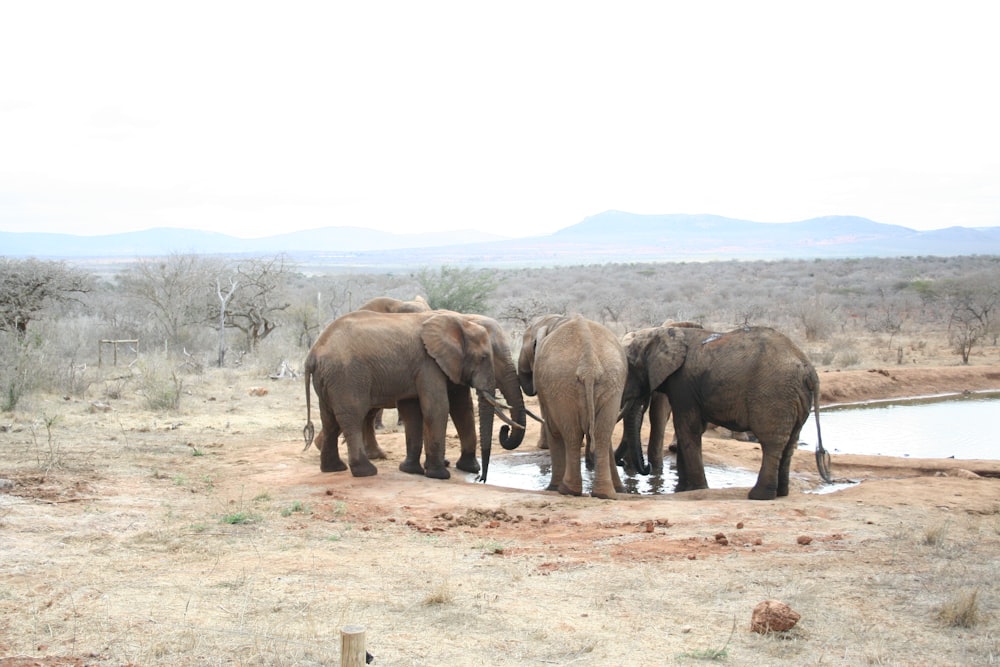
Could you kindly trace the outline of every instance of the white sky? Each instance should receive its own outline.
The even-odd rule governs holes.
[[[0,0],[0,230],[98,234],[163,226],[209,229],[247,237],[332,225],[354,225],[405,233],[475,228],[515,237],[549,233],[611,208],[640,213],[709,213],[764,222],[785,222],[826,215],[857,215],[917,229],[1000,225],[1000,9],[994,2],[768,1],[436,1],[188,2]]]

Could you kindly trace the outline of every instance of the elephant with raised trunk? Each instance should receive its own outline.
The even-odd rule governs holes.
[[[632,459],[628,462],[645,474],[649,471],[642,460],[640,427],[646,407],[655,391],[665,393],[672,408],[677,445],[678,492],[707,488],[701,448],[702,435],[708,422],[736,431],[752,431],[759,441],[763,456],[756,484],[749,492],[749,499],[767,500],[788,494],[790,464],[803,425],[814,409],[819,439],[819,382],[817,373],[805,355],[790,339],[770,328],[749,326],[722,334],[698,328],[660,327],[638,330],[625,345],[629,368],[623,403],[625,439],[618,453]],[[822,449],[821,437],[817,445],[817,455]]]
[[[500,445],[513,450],[523,439],[525,414],[516,380],[502,377],[513,362],[494,357],[490,331],[467,316],[446,312],[387,314],[357,310],[333,321],[322,333],[306,357],[305,380],[307,406],[306,447],[314,440],[310,411],[310,386],[317,391],[324,442],[320,449],[321,471],[330,472],[347,469],[339,454],[338,437],[342,431],[347,441],[349,466],[354,477],[378,473],[366,454],[365,439],[374,437],[372,422],[376,408],[399,405],[404,416],[420,416],[427,467],[417,465],[426,476],[445,479],[450,476],[444,458],[446,425],[452,397],[468,394],[468,386],[476,389],[480,397],[481,441],[485,468],[491,446],[494,410],[508,420],[496,407],[494,395],[499,378],[501,391],[511,406],[513,430],[501,428]],[[407,436],[407,461],[411,461],[411,437]]]
[[[571,495],[582,495],[581,449],[585,439],[594,461],[594,479],[591,494],[596,497],[612,498],[625,489],[619,477],[612,452],[612,433],[618,417],[628,369],[624,351],[618,337],[602,325],[579,316],[548,315],[535,319],[524,334],[518,365],[518,375],[524,394],[537,395],[542,413],[544,438],[550,451],[552,475],[548,489]]]

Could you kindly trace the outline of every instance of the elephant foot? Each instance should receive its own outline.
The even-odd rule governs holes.
[[[450,479],[450,472],[445,466],[433,467],[428,466],[425,471],[425,476],[436,479]]]
[[[331,462],[321,461],[320,467],[322,472],[339,472],[347,470],[347,466],[341,459],[337,459]]]
[[[597,490],[596,489],[591,491],[591,496],[596,498],[612,500],[616,499],[617,495],[615,491]]]
[[[357,477],[362,477],[373,476],[377,474],[377,468],[369,461],[366,461],[350,465],[352,476]]]
[[[748,494],[748,498],[754,500],[774,500],[777,495],[777,491],[775,487],[758,486],[753,487]]]
[[[399,470],[405,473],[423,475],[425,471],[418,461],[416,462],[409,459],[404,459],[399,465]]]
[[[480,465],[474,454],[467,454],[463,453],[456,464],[456,468],[459,470],[472,473],[476,473],[480,472]]]
[[[582,496],[582,490],[576,490],[572,489],[563,483],[559,483],[556,489],[559,493],[565,495],[578,496]]]

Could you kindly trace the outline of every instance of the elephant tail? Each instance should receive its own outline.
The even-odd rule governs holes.
[[[810,389],[816,425],[817,435],[817,444],[815,450],[816,463],[818,471],[822,479],[828,484],[833,482],[830,470],[830,456],[823,446],[820,425],[820,411],[819,407],[820,397],[818,377],[813,369],[812,385]]]
[[[311,359],[307,359],[304,370],[305,390],[307,417],[307,422],[303,430],[303,436],[305,441],[305,445],[302,451],[306,451],[313,442],[315,430],[311,418],[311,384],[312,368]]]

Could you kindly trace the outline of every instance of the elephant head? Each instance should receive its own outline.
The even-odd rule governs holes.
[[[517,375],[521,388],[526,395],[535,396],[537,392],[534,385],[534,370],[535,355],[538,348],[550,332],[568,319],[564,315],[550,314],[535,319],[524,333],[522,341],[522,345],[518,360]]]
[[[643,416],[649,405],[651,394],[666,382],[667,378],[682,366],[687,354],[688,344],[680,328],[655,327],[640,330],[627,335],[623,340],[629,369],[622,401],[623,428],[627,445],[623,453],[640,474],[650,474],[650,467],[644,460],[640,433]]]
[[[485,483],[487,476],[491,451],[494,413],[512,425],[502,425],[499,434],[499,442],[506,451],[516,449],[523,441],[526,423],[526,411],[523,397],[505,333],[497,321],[487,317],[478,315],[467,315],[467,319],[480,325],[487,331],[492,344],[492,355],[496,385],[510,409],[509,421],[497,408],[493,390],[478,393],[480,429],[480,444],[482,455],[482,468],[479,480]]]

